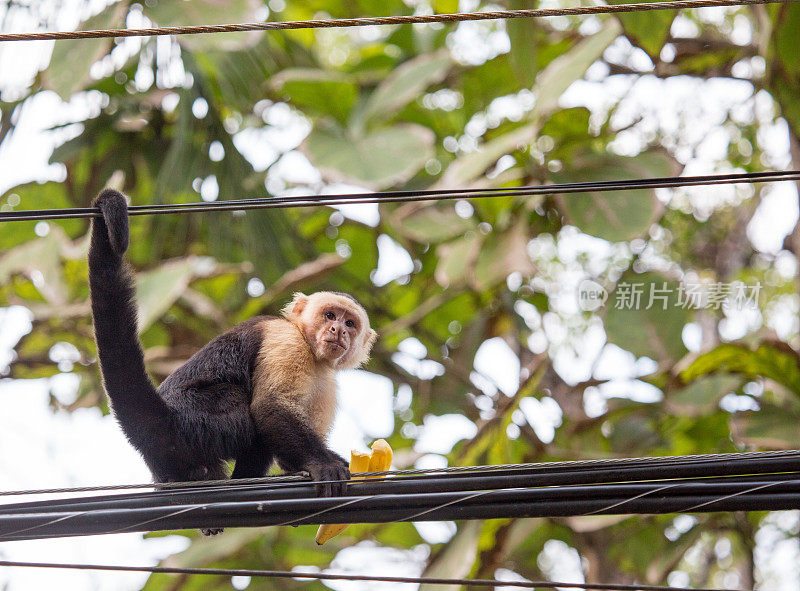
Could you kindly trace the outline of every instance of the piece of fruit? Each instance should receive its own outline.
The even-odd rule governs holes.
[[[369,462],[369,472],[382,472],[387,471],[390,469],[393,456],[393,451],[387,442],[382,439],[378,439],[371,445],[371,456]],[[374,476],[370,478],[377,478],[380,476]]]
[[[387,441],[380,439],[372,443],[370,454],[365,453],[354,450],[351,451],[351,459],[349,467],[351,473],[374,472],[380,472],[389,471],[393,456],[393,452]],[[316,537],[316,541],[319,546],[339,534],[347,528],[350,524],[326,524],[319,527]],[[369,476],[366,478],[381,478],[381,476]],[[360,480],[364,477],[359,477],[352,480]]]
[[[355,473],[368,472],[371,458],[370,454],[354,450],[351,450],[351,458],[349,466],[350,473]],[[339,534],[347,528],[349,524],[325,524],[320,526],[316,535],[316,541],[319,546]]]

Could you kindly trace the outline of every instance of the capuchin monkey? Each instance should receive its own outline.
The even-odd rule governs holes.
[[[376,335],[362,306],[350,295],[324,291],[308,296],[298,293],[282,312],[282,317],[261,316],[245,321],[208,343],[155,388],[148,377],[137,332],[135,290],[131,273],[123,258],[129,242],[128,214],[125,196],[113,190],[104,190],[93,203],[102,211],[102,218],[94,218],[88,259],[92,311],[102,376],[115,415],[129,441],[143,457],[156,482],[227,479],[225,460],[236,460],[231,478],[263,477],[274,460],[287,472],[307,471],[315,481],[341,481],[317,486],[319,495],[343,494],[349,474],[347,461],[327,448],[325,443],[336,410],[335,370],[357,367],[366,362]]]

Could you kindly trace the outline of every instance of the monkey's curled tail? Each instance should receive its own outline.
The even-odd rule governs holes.
[[[123,256],[128,246],[129,234],[127,205],[124,195],[108,188],[101,193],[93,203],[102,210],[103,218],[93,218],[90,250],[88,255],[91,302],[96,340],[104,384],[120,423],[129,439],[135,440],[138,431],[152,421],[161,421],[169,414],[164,402],[157,393],[146,372],[143,353],[138,337],[134,282]]]

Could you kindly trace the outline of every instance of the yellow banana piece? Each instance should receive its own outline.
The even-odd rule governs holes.
[[[387,442],[383,439],[378,439],[371,445],[371,455],[369,463],[369,472],[380,472],[389,471],[393,457],[393,451]],[[378,478],[374,476],[370,478]]]
[[[319,526],[316,536],[316,542],[319,546],[339,534],[347,528],[349,524],[324,524]],[[368,453],[362,452],[355,450],[351,450],[351,459],[349,465],[349,469],[351,473],[359,473],[368,471],[371,457]]]
[[[388,443],[382,439],[378,439],[372,445],[370,454],[365,453],[354,450],[351,451],[351,459],[349,467],[351,473],[372,472],[381,472],[389,470],[392,462],[393,454],[392,450]],[[319,527],[316,537],[316,541],[319,546],[344,531],[350,524],[326,524]],[[373,476],[367,478],[377,478]]]

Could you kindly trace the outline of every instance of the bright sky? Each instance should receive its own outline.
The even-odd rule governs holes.
[[[0,402],[5,410],[0,416],[0,490],[149,481],[147,469],[122,436],[113,419],[88,408],[69,414],[50,411],[46,381],[0,381]],[[718,125],[727,110],[745,118],[771,119],[769,96],[754,96],[748,83],[725,80],[700,81],[686,78],[665,81],[646,76],[633,84],[629,77],[607,78],[599,65],[564,95],[562,106],[587,105],[599,122],[611,105],[622,101],[613,118],[620,127],[642,114],[644,122],[619,137],[614,148],[621,153],[636,154],[646,133],[656,131],[674,139],[678,155],[683,144],[697,143],[700,149],[686,157],[686,174],[711,172],[727,151],[728,139]],[[62,179],[62,168],[46,164],[53,147],[79,128],[56,134],[44,130],[54,124],[80,120],[97,108],[98,97],[86,93],[64,105],[54,93],[44,92],[28,102],[14,136],[0,148],[0,193],[26,180]],[[591,326],[578,342],[567,342],[564,326],[529,312],[530,322],[541,327],[529,343],[535,351],[550,345],[558,372],[573,382],[589,377],[594,359],[603,349],[603,358],[596,371],[627,386],[633,398],[647,400],[660,395],[634,378],[649,371],[648,362],[607,344],[601,327]],[[181,536],[145,540],[138,533],[0,544],[0,554],[4,559],[149,565],[187,546]],[[343,455],[393,431],[396,411],[408,403],[408,388],[395,397],[389,379],[354,370],[340,375],[340,410],[329,444]],[[268,122],[282,132],[246,131],[236,137],[236,145],[260,170],[285,151],[275,176],[295,182],[314,181],[316,173],[302,154],[293,150],[307,132],[309,125],[283,105],[277,105]],[[146,575],[7,569],[0,572],[0,585],[7,584],[9,591],[39,588],[80,589],[135,589],[141,587]],[[750,239],[759,250],[775,253],[798,217],[796,191],[792,183],[774,184],[749,229]],[[797,519],[797,513],[785,512],[774,515],[775,527],[759,534],[757,558],[763,572],[773,575],[771,590],[791,591],[800,579],[800,544],[780,539],[776,528]],[[392,575],[419,573],[428,554],[425,546],[407,552],[376,548],[367,543],[339,553],[335,568]],[[456,441],[475,434],[475,425],[460,415],[425,418],[414,449],[423,454],[419,466],[439,466]],[[484,392],[515,393],[519,363],[499,338],[483,344],[476,359],[473,380]],[[558,257],[566,263],[558,279],[566,294],[557,300],[565,310],[575,306],[574,288],[583,276],[576,261],[586,251],[600,263],[608,253],[609,244],[568,230],[559,238]],[[451,51],[465,62],[477,63],[508,50],[508,39],[502,27],[484,23],[464,23],[450,41]],[[49,44],[21,44],[0,52],[1,92],[23,87],[33,71],[48,58]],[[411,258],[399,245],[386,236],[379,240],[379,264],[373,276],[378,287],[409,273]],[[543,568],[556,580],[582,581],[575,551],[553,540],[546,548]],[[8,362],[11,348],[30,327],[27,311],[20,308],[0,309],[0,365]],[[547,399],[526,401],[521,410],[543,440],[549,440],[560,421],[559,407]],[[406,340],[394,360],[417,376],[432,375],[440,370],[418,340]],[[774,168],[788,167],[788,137],[784,124],[766,126],[761,141]],[[737,198],[734,187],[687,191],[689,198],[698,207]],[[647,68],[647,57],[620,39],[608,51],[616,60]],[[447,523],[421,523],[416,527],[431,544],[448,539],[455,527]],[[344,215],[374,224],[378,219],[375,205],[343,207]],[[50,386],[67,402],[77,386],[69,375],[52,377]],[[488,115],[504,116],[516,103],[505,99],[490,109]],[[602,413],[606,395],[600,391],[587,403]],[[383,588],[342,582],[329,585],[344,590]],[[684,336],[690,349],[693,345],[691,328]],[[678,18],[675,33],[688,25]],[[245,588],[247,580],[235,580],[236,588]],[[343,187],[330,187],[330,193],[352,189]],[[552,247],[544,243],[536,245],[540,252]],[[680,137],[688,128],[695,137]],[[730,331],[744,330],[733,322]]]

